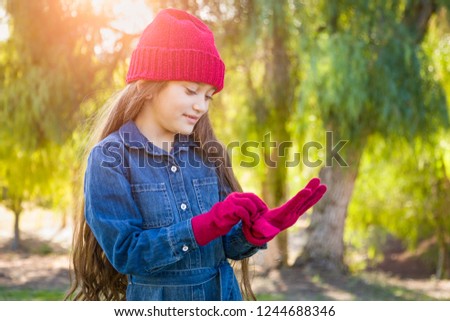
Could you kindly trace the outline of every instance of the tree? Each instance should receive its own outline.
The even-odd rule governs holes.
[[[447,106],[442,88],[438,81],[429,81],[434,78],[424,62],[426,57],[421,47],[431,17],[442,4],[432,0],[406,1],[344,1],[335,2],[306,2],[303,18],[305,46],[309,49],[306,76],[302,84],[302,109],[308,106],[317,108],[325,129],[333,132],[336,140],[350,140],[341,154],[349,166],[342,166],[336,163],[320,170],[320,177],[328,186],[328,192],[322,201],[315,207],[308,230],[308,241],[302,254],[296,261],[296,265],[310,264],[327,269],[340,270],[346,269],[343,263],[344,249],[343,236],[348,207],[352,194],[362,155],[371,136],[378,134],[388,139],[403,137],[413,143],[414,137],[426,136],[443,126],[448,126]]]
[[[94,48],[100,41],[99,30],[106,20],[100,15],[95,15],[87,4],[78,4],[57,0],[31,1],[15,0],[6,2],[6,9],[10,19],[10,37],[1,45],[2,53],[0,58],[1,84],[0,117],[2,121],[0,132],[1,143],[0,148],[0,183],[4,191],[3,196],[4,202],[14,213],[15,221],[13,249],[18,249],[20,245],[19,220],[25,202],[48,203],[53,199],[58,199],[57,203],[61,203],[66,194],[50,188],[65,186],[70,182],[70,175],[65,175],[70,171],[66,166],[72,162],[64,158],[64,144],[71,139],[73,131],[83,119],[79,106],[86,96],[95,88],[101,66],[95,56]],[[61,180],[68,180],[64,184]]]

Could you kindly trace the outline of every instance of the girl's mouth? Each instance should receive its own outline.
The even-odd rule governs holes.
[[[194,124],[198,121],[199,117],[191,115],[185,114],[182,115],[187,118],[187,119],[190,123],[194,123]]]

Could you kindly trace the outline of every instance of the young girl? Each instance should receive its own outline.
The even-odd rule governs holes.
[[[317,202],[326,190],[315,178],[292,199],[277,209],[269,210],[263,201],[251,193],[243,193],[233,173],[225,149],[214,136],[208,116],[208,107],[213,95],[222,91],[225,67],[215,46],[212,33],[202,21],[183,11],[167,9],[161,11],[143,33],[131,58],[126,87],[109,106],[94,138],[97,142],[89,154],[84,185],[84,214],[80,218],[74,238],[73,261],[75,279],[67,296],[83,300],[238,300],[254,298],[248,279],[248,258],[261,249],[266,248],[266,243],[281,231],[294,224],[298,217]],[[242,261],[242,294],[228,259]]]

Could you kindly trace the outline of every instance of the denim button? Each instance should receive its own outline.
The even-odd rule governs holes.
[[[187,206],[186,204],[182,203],[181,206],[180,206],[183,211],[186,210]]]
[[[186,245],[185,244],[182,248],[182,251],[185,252],[189,250],[189,247]]]
[[[171,169],[171,170],[174,174],[177,170],[177,167],[176,166],[172,166]]]

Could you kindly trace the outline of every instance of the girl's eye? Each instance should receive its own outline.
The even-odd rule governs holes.
[[[191,89],[187,87],[186,88],[186,93],[189,95],[197,95],[197,91]],[[205,95],[205,100],[209,101],[213,100],[213,97],[209,95]]]
[[[197,93],[197,92],[188,88],[186,88],[186,93],[189,95],[196,95]]]

